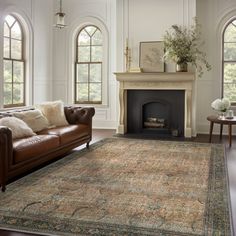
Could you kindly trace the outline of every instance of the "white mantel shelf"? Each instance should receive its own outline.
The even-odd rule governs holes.
[[[186,72],[170,72],[150,73],[136,72],[138,73],[120,72],[116,72],[116,79],[119,83],[119,99],[120,107],[119,124],[117,129],[117,133],[121,134],[125,134],[127,131],[127,91],[130,90],[185,90],[185,119],[184,136],[189,138],[196,135],[195,126],[195,112],[196,107],[195,88],[195,80],[196,78],[194,73]]]

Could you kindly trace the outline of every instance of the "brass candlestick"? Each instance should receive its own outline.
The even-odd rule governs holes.
[[[124,54],[125,56],[126,68],[126,72],[129,72],[130,71],[131,59],[131,50],[128,46],[128,45],[127,43]]]

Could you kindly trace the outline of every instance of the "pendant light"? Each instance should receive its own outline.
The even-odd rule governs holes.
[[[65,16],[66,14],[62,12],[62,0],[60,0],[60,8],[59,12],[58,12],[55,14],[56,18],[56,25],[53,25],[57,28],[60,28],[61,29],[65,27],[66,27],[65,20]]]

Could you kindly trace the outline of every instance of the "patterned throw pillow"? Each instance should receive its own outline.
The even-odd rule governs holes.
[[[24,121],[19,119],[15,117],[5,117],[0,119],[0,126],[6,126],[11,129],[12,133],[12,137],[13,139],[17,139],[21,138],[30,137],[36,135],[32,130]]]

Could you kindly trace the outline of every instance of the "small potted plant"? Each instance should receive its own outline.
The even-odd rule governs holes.
[[[187,71],[187,67],[188,63],[196,67],[200,78],[203,74],[203,67],[205,67],[208,71],[212,68],[206,59],[206,53],[200,50],[200,47],[205,43],[201,39],[201,35],[200,31],[201,27],[197,22],[195,18],[195,24],[189,28],[181,26],[176,25],[172,25],[171,31],[166,31],[166,34],[164,36],[164,41],[165,53],[163,57],[164,61],[170,61],[176,63],[176,71],[178,72]]]

